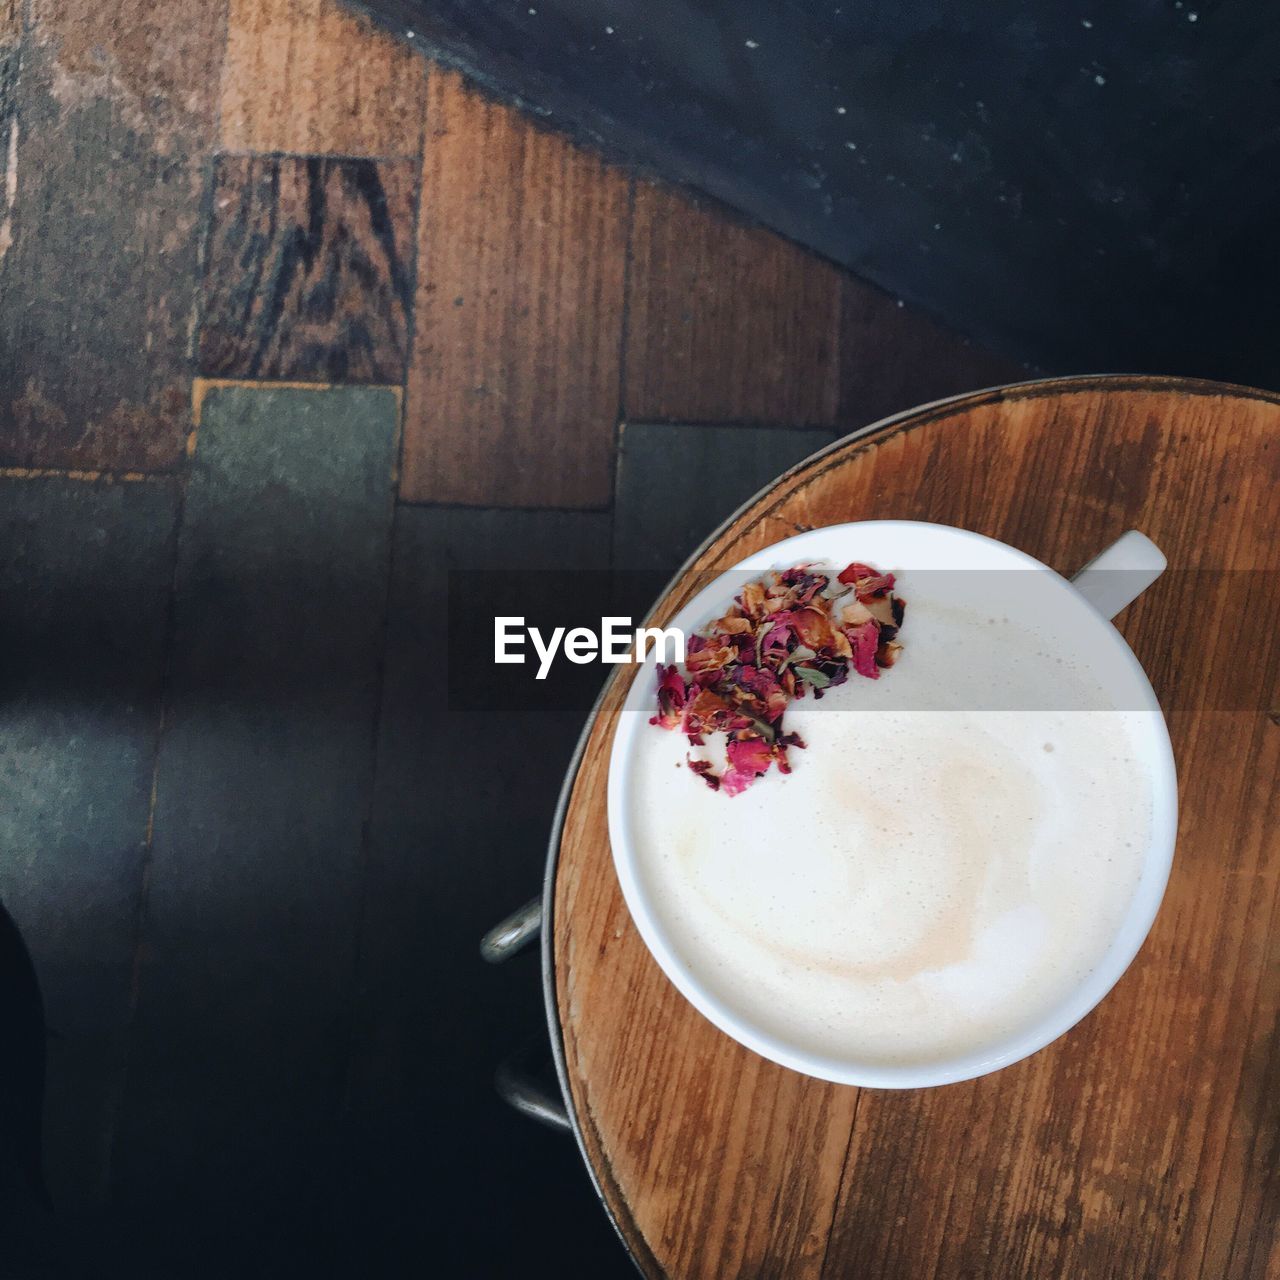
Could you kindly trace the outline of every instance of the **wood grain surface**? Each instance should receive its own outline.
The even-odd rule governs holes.
[[[839,385],[838,347],[841,272],[815,255],[727,214],[723,208],[662,185],[642,181],[636,187],[628,289],[628,342],[625,411],[629,420],[734,421],[786,425],[825,425],[835,420]]]
[[[3,263],[13,240],[13,208],[16,198],[16,156],[18,140],[18,127],[16,94],[21,54],[22,17],[19,0],[0,0],[0,281],[3,280]]]
[[[4,261],[13,243],[15,230],[14,216],[17,192],[17,151],[19,132],[16,96],[21,57],[19,16],[15,0],[8,0],[8,4],[0,3],[0,285],[4,280]]]
[[[200,372],[212,377],[401,384],[408,354],[417,165],[413,161],[320,157],[220,156],[214,171],[211,229],[205,255],[199,358]]]
[[[1276,965],[1280,876],[1280,729],[1275,721],[1280,625],[1280,549],[1274,537],[1274,501],[1280,476],[1280,399],[1206,383],[1095,378],[983,393],[910,415],[801,469],[725,529],[695,562],[716,569],[799,530],[844,520],[898,516],[954,523],[1008,541],[1068,574],[1129,527],[1144,529],[1167,553],[1172,569],[1118,620],[1166,707],[1179,769],[1182,813],[1175,865],[1163,909],[1139,957],[1105,1002],[1068,1035],[1030,1059],[981,1080],[921,1092],[857,1090],[808,1079],[755,1057],[706,1023],[663,977],[632,926],[611,866],[605,805],[608,746],[626,680],[616,678],[591,731],[564,825],[555,891],[554,948],[558,1010],[571,1095],[585,1147],[609,1208],[647,1276],[761,1278],[1086,1277],[1090,1280],[1262,1280],[1280,1273],[1280,966]],[[1204,674],[1241,662],[1250,674],[1228,697]],[[658,610],[671,613],[690,592],[678,586]],[[1220,592],[1206,614],[1205,581]]]
[[[644,570],[657,575],[645,585],[646,598],[634,600],[635,609],[646,609],[652,602],[652,595],[701,544],[709,532],[783,472],[836,440],[835,429],[728,425],[627,422],[619,433],[613,533],[613,567],[621,571]]]
[[[51,1194],[60,1206],[103,1205],[109,1199],[107,1145],[101,1137],[109,1126],[127,1051],[137,903],[144,876],[144,846],[151,803],[152,771],[160,724],[167,613],[173,575],[180,493],[176,481],[104,484],[51,476],[32,479],[0,478],[0,766],[0,898],[24,931],[39,977],[49,1029],[44,1152]],[[5,1025],[0,1033],[7,1050],[12,1032]]]
[[[366,823],[372,791],[373,745],[390,546],[398,403],[392,389],[367,387],[312,389],[221,386],[206,391],[178,539],[162,735],[156,750],[144,904],[137,924],[128,1069],[113,1138],[112,1183],[116,1204],[145,1204],[172,1229],[170,1216],[210,1193],[235,1199],[237,1230],[253,1234],[285,1196],[323,1216],[325,1161],[342,1095],[340,1061],[348,1034]],[[287,1264],[263,1255],[262,1270],[287,1274]]]
[[[842,275],[839,351],[839,387],[836,421],[847,430],[867,425],[912,406],[974,390],[1027,379],[1032,374],[1019,363],[969,341],[959,333],[852,275]]]
[[[229,0],[226,57],[221,90],[221,147],[229,151],[292,152],[379,157],[416,155],[420,144],[427,63],[411,47],[335,0]]]
[[[217,84],[224,40],[222,6],[190,0],[155,6],[142,0],[120,0],[108,9],[87,0],[31,0],[14,97],[17,118],[6,139],[5,196],[13,217],[2,219],[4,307],[0,307],[0,462],[18,466],[163,470],[177,465],[187,436],[191,357],[206,160],[216,126]]]
[[[605,507],[611,498],[613,444],[618,410],[629,177],[589,152],[482,97],[455,75],[440,70],[431,76],[419,227],[415,349],[408,377],[402,495],[410,500],[505,506]]]
[[[861,423],[918,398],[1017,376],[921,315],[710,201],[647,181],[634,188],[627,172],[474,88],[334,0],[179,0],[160,9],[130,0],[95,8],[82,0],[0,0],[0,468],[125,474],[180,470],[189,429],[191,377],[403,385],[406,390],[403,497],[410,502],[605,510],[613,499],[615,445],[621,420],[795,426]]]

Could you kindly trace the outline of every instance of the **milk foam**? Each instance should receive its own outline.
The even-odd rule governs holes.
[[[855,677],[817,703],[807,698],[788,707],[785,721],[809,745],[791,753],[792,775],[773,772],[733,799],[713,792],[685,767],[685,737],[650,726],[639,735],[629,813],[639,868],[659,925],[703,985],[750,1025],[813,1053],[882,1065],[924,1063],[986,1048],[1032,1025],[1068,996],[1110,947],[1139,880],[1153,822],[1153,777],[1143,761],[1153,712],[1115,707],[1063,642],[1002,617],[912,595],[904,582],[909,603],[900,661],[877,682]],[[1046,701],[1030,691],[1051,686],[1073,696]],[[957,703],[955,672],[962,662],[969,673]],[[973,698],[983,681],[991,685],[992,699]],[[1007,695],[1024,680],[1024,701]]]

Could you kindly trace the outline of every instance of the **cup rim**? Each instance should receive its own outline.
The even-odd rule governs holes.
[[[907,529],[980,543],[988,556],[996,551],[1022,567],[1042,572],[1062,585],[1126,667],[1145,710],[1154,713],[1152,743],[1153,812],[1151,834],[1139,878],[1127,910],[1104,956],[1068,995],[1033,1024],[991,1046],[922,1063],[888,1065],[820,1054],[797,1046],[743,1018],[704,985],[671,944],[637,873],[635,848],[627,833],[626,800],[637,734],[649,723],[646,697],[657,662],[651,653],[636,669],[613,732],[607,787],[608,828],[613,861],[623,896],[641,938],[666,976],[693,1006],[724,1033],[765,1058],[807,1075],[836,1083],[875,1088],[919,1088],[955,1083],[985,1075],[1028,1057],[1064,1034],[1096,1007],[1128,969],[1149,932],[1162,901],[1171,869],[1177,825],[1177,779],[1173,752],[1162,710],[1143,668],[1118,630],[1081,595],[1070,581],[1025,552],[988,536],[941,523],[904,520],[873,520],[826,525],[783,540],[744,557],[696,594],[668,625],[699,626],[727,601],[729,577],[805,560],[804,545],[818,539]]]

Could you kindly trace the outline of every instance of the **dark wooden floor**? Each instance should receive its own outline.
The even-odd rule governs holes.
[[[487,970],[475,949],[482,930],[536,888],[557,787],[586,706],[525,716],[452,712],[443,702],[443,609],[449,568],[672,568],[727,512],[779,471],[844,431],[929,398],[1020,376],[1019,368],[770,234],[571,144],[326,0],[0,1],[0,898],[26,939],[42,986],[50,1038],[43,1155],[55,1212],[21,1215],[30,1275],[231,1275],[516,1275],[530,1255],[559,1257],[565,1275],[628,1273],[571,1143],[507,1114],[489,1084],[499,1058],[542,1025],[535,960]]]

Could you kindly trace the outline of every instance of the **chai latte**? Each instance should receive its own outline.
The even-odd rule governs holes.
[[[980,1050],[1034,1024],[1074,991],[1111,946],[1141,874],[1153,823],[1154,783],[1142,749],[1152,712],[1112,705],[1066,638],[1036,631],[1034,621],[931,598],[907,577],[899,585],[909,603],[899,663],[879,680],[858,679],[788,707],[785,722],[807,745],[790,753],[791,774],[771,773],[739,796],[714,793],[683,765],[690,747],[682,734],[647,726],[638,743],[630,815],[639,868],[659,925],[704,986],[747,1023],[816,1054],[886,1065],[916,1064]]]

